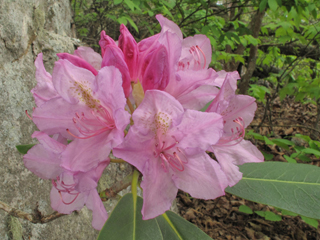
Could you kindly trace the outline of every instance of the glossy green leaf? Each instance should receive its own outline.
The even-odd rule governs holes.
[[[17,145],[16,147],[19,152],[23,154],[26,154],[28,151],[30,149],[37,144],[26,144],[24,145]]]
[[[235,186],[226,188],[226,191],[242,198],[280,208],[312,218],[320,219],[320,168],[312,165],[277,162],[266,162],[262,163],[248,163],[240,166],[240,170],[243,174],[243,178]]]
[[[171,240],[193,240],[197,239],[206,240],[213,240],[201,230],[194,225],[178,215],[170,211],[167,211],[166,213],[157,217],[156,219],[158,223],[162,233],[163,237],[164,240],[170,239]]]
[[[143,203],[143,199],[138,196],[134,202],[134,195],[136,194],[128,193],[120,200],[106,222],[99,235],[97,240],[103,240],[107,239],[118,240],[161,240],[192,240],[196,239],[207,240],[211,240],[211,238],[194,225],[171,211],[167,211],[165,214],[161,215],[154,219],[148,220],[142,220],[142,216],[141,211]]]
[[[98,240],[104,240],[108,239],[117,240],[130,240],[134,239],[141,240],[148,240],[152,239],[159,240],[163,240],[162,235],[159,227],[156,220],[154,219],[144,221],[142,218],[141,210],[143,202],[142,198],[138,197],[135,202],[132,192],[123,196],[116,206],[102,229],[99,234]]]

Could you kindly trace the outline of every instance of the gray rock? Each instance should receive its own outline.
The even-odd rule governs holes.
[[[71,26],[72,14],[69,0],[2,0],[0,6],[0,111],[1,115],[0,120],[1,129],[0,136],[0,151],[1,155],[0,162],[0,200],[18,209],[31,213],[38,202],[40,211],[44,214],[49,214],[53,211],[50,206],[49,194],[51,187],[50,181],[40,179],[25,168],[22,159],[22,155],[17,152],[15,146],[21,144],[36,143],[30,136],[36,129],[35,125],[25,116],[25,110],[31,113],[35,105],[30,90],[36,85],[34,61],[38,53],[43,52],[44,61],[47,71],[51,72],[54,61],[58,59],[55,54],[59,52],[73,52],[75,47],[79,44],[79,40],[72,38],[70,26]],[[47,240],[68,239],[96,239],[98,232],[91,227],[91,212],[84,207],[80,212],[60,218],[47,224],[33,224],[27,221],[10,217],[4,211],[0,210],[0,239],[43,239]],[[106,171],[103,180],[104,186],[110,186],[113,182],[121,179],[127,172],[127,167],[123,171],[115,164],[111,164]],[[115,200],[105,204],[109,212],[115,204]]]

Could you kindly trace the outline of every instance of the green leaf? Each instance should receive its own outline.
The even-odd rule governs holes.
[[[25,145],[17,145],[16,147],[19,152],[23,154],[26,154],[28,151],[30,149],[37,144],[27,144]]]
[[[262,217],[265,217],[265,211],[255,211],[256,214]]]
[[[259,9],[261,13],[266,7],[268,0],[262,0],[259,6]]]
[[[253,213],[252,209],[249,207],[245,205],[241,205],[239,208],[239,211],[244,213],[251,214]]]
[[[212,102],[213,100],[209,102],[199,111],[205,112]]]
[[[161,215],[154,219],[148,220],[142,220],[142,216],[141,212],[143,201],[142,197],[137,197],[135,202],[135,194],[128,193],[120,200],[112,212],[104,226],[100,232],[97,240],[103,240],[107,239],[118,240],[161,240],[192,240],[196,239],[207,240],[211,240],[211,238],[194,225],[171,211],[167,211],[165,214]]]
[[[282,217],[272,212],[268,211],[266,211],[265,214],[265,219],[271,221],[281,221],[282,219]]]
[[[284,158],[290,163],[297,163],[295,159],[286,155],[283,155]]]
[[[263,151],[260,152],[263,154],[263,155],[266,161],[272,160],[274,157],[274,155],[272,154],[267,153]]]
[[[121,3],[122,3],[123,0],[114,0],[114,4],[117,5]]]
[[[127,18],[123,16],[124,17],[119,17],[117,20],[119,24],[122,24],[127,25]]]
[[[320,219],[320,168],[315,166],[304,164],[300,164],[277,162],[266,162],[262,163],[248,163],[240,166],[240,170],[243,174],[243,178],[235,186],[226,188],[226,191],[242,198],[283,209],[312,218]]]
[[[128,7],[129,7],[131,11],[134,11],[135,5],[131,0],[124,0],[124,1]]]
[[[306,148],[302,150],[302,152],[308,154],[312,154],[318,157],[320,156],[320,151],[319,151],[315,149],[310,148]]]
[[[138,27],[137,26],[131,18],[130,16],[126,16],[126,18],[130,24],[137,32],[138,34],[139,32]]]
[[[269,140],[266,136],[264,136],[264,140],[267,145],[273,145],[274,144],[273,141]]]
[[[158,223],[162,233],[163,237],[164,240],[170,239],[171,240],[193,240],[197,239],[206,240],[213,240],[201,230],[191,223],[185,220],[185,219],[170,211],[167,211],[166,213],[157,217],[156,219]]]
[[[299,215],[290,211],[284,210],[282,208],[281,213],[284,215],[293,216],[297,216]]]
[[[277,1],[275,0],[268,0],[268,4],[270,8],[272,11],[276,11],[278,7]]]
[[[114,209],[100,232],[97,240],[103,240],[107,239],[118,240],[134,239],[145,240],[153,239],[158,240],[162,240],[163,238],[159,227],[155,219],[147,220],[146,221],[142,220],[142,216],[141,211],[143,200],[141,197],[137,197],[136,201],[134,201],[133,193],[128,193],[120,200]]]
[[[317,220],[312,218],[304,217],[306,216],[301,216],[301,219],[308,224],[316,228],[317,229],[319,224]]]

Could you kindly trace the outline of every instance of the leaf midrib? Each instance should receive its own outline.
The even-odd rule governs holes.
[[[303,182],[292,181],[288,181],[275,179],[268,179],[258,178],[254,178],[242,177],[242,180],[260,181],[269,182],[287,183],[290,184],[302,184],[307,185],[320,186],[320,183]]]

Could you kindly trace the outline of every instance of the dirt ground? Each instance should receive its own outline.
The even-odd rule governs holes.
[[[183,192],[179,192],[178,197],[178,206],[181,216],[196,225],[214,239],[240,240],[244,239],[261,240],[269,240],[267,239],[282,240],[292,239],[299,240],[316,240],[320,239],[320,229],[307,224],[298,216],[294,217],[290,216],[282,216],[282,221],[268,221],[255,213],[251,214],[247,214],[239,211],[239,206],[244,205],[248,206],[254,211],[271,211],[280,215],[274,208],[261,204],[248,201],[229,194],[227,194],[214,200],[203,200],[191,198],[189,195]],[[294,134],[301,134],[310,136],[315,140],[319,140],[319,133],[313,129],[316,118],[316,106],[309,104],[302,105],[289,98],[280,103],[279,99],[274,100],[274,105],[270,109],[272,112],[271,120],[267,115],[262,125],[258,127],[264,117],[265,107],[260,103],[254,120],[248,129],[253,129],[262,135],[269,136],[273,132],[273,137],[300,141],[294,138]],[[253,140],[253,142],[258,148],[266,153],[275,155],[271,161],[286,161],[283,156],[285,154],[290,154],[290,151],[284,150],[276,146],[267,145],[260,141]],[[312,158],[312,161],[306,164],[320,165],[320,159]],[[304,141],[295,143],[305,145]]]

